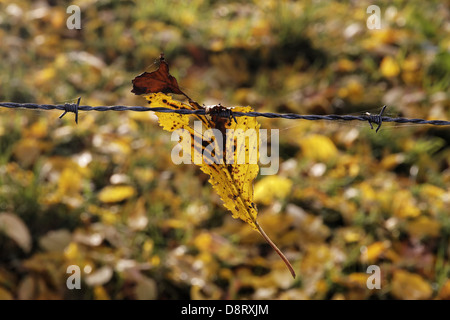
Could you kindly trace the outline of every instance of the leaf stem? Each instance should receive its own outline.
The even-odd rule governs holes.
[[[267,242],[275,251],[280,257],[283,261],[289,270],[293,278],[295,278],[296,274],[292,266],[289,261],[286,257],[282,252],[268,236],[264,231],[257,221],[255,220],[254,222],[258,230],[262,236]]]

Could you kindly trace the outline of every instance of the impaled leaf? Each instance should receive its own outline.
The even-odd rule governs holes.
[[[235,121],[231,119],[222,119],[218,121],[215,116],[196,115],[192,116],[172,113],[165,113],[155,112],[159,118],[159,124],[167,131],[172,132],[178,129],[182,129],[186,131],[190,140],[190,153],[191,161],[200,166],[201,170],[210,176],[209,181],[224,203],[225,207],[232,212],[232,217],[241,219],[258,231],[284,261],[294,278],[295,272],[287,259],[265,233],[257,221],[258,212],[253,200],[253,182],[259,172],[259,167],[257,163],[259,144],[259,124],[255,117],[238,117]],[[189,109],[194,110],[199,108],[198,104],[191,100],[189,105],[172,99],[171,97],[161,93],[144,96],[153,107],[163,107],[171,109]],[[217,129],[222,135],[222,146],[218,140],[212,138],[205,143],[206,130]],[[194,117],[201,121],[202,125],[201,129],[190,124],[189,117]],[[241,112],[247,112],[254,111],[249,107],[235,107],[232,111]],[[230,128],[234,134],[230,135]],[[211,153],[211,149],[218,152]]]

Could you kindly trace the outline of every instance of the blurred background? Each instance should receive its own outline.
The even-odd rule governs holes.
[[[289,259],[298,275],[294,280],[280,258],[248,224],[232,218],[197,166],[172,164],[170,134],[158,126],[156,116],[149,112],[80,112],[78,126],[72,113],[59,120],[60,112],[0,109],[0,299],[450,299],[450,146],[450,129],[427,126],[392,126],[385,122],[377,135],[367,124],[258,119],[263,129],[280,129],[280,169],[277,175],[257,177],[254,188],[260,224]],[[81,95],[81,105],[147,105],[144,99],[131,93],[131,80],[143,71],[156,71],[159,54],[163,52],[183,91],[201,104],[250,105],[255,111],[309,114],[377,113],[384,104],[388,105],[387,113],[413,118],[450,120],[450,9],[446,1],[261,1],[119,1],[109,0],[52,1],[16,1],[0,1],[0,101],[59,104],[72,101]],[[78,5],[81,13],[80,29],[68,29],[66,22],[74,12],[65,12],[70,5]],[[69,265],[79,266],[80,289],[68,289]],[[380,10],[366,12],[375,3]]]

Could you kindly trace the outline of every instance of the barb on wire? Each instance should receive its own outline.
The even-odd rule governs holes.
[[[386,105],[384,105],[382,109],[379,114],[380,115],[373,115],[367,112],[366,113],[367,118],[368,116],[368,121],[371,129],[373,129],[372,123],[378,124],[378,126],[376,130],[376,134],[380,128],[382,124],[382,115],[384,112],[386,108]]]
[[[377,133],[383,122],[409,123],[416,124],[426,124],[438,126],[450,126],[450,121],[444,120],[430,120],[399,117],[395,118],[383,116],[386,106],[384,106],[378,115],[367,113],[359,116],[351,115],[303,115],[290,113],[282,114],[266,112],[267,113],[257,112],[226,112],[222,111],[213,113],[214,115],[228,118],[232,118],[244,116],[253,117],[280,118],[289,119],[316,120],[337,121],[335,120],[348,121],[367,121],[373,130],[372,123],[377,125],[376,131]],[[61,104],[55,105],[27,103],[0,102],[0,107],[11,108],[21,108],[39,110],[61,110],[65,112],[59,117],[62,118],[67,112],[71,112],[75,113],[75,121],[78,122],[78,111],[128,111],[143,112],[150,111],[157,112],[196,115],[201,115],[212,114],[206,109],[191,110],[189,109],[172,109],[160,107],[126,106],[119,105],[115,106],[85,106],[79,105],[81,96],[76,104]]]
[[[75,119],[76,125],[78,122],[78,110],[81,98],[82,97],[79,97],[76,104],[70,104],[68,103],[64,104],[65,109],[64,113],[59,116],[60,120],[67,112],[71,112],[75,113]]]

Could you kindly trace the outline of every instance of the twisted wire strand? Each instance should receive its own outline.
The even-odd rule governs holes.
[[[232,112],[232,116],[239,117],[245,116],[252,117],[279,118],[297,120],[308,120],[312,121],[316,120],[337,121],[368,121],[372,128],[372,123],[378,124],[377,132],[382,122],[410,123],[413,124],[426,124],[438,126],[446,126],[450,125],[450,121],[444,120],[430,120],[398,117],[394,118],[386,116],[381,116],[386,106],[385,105],[379,115],[368,114],[358,115],[338,115],[334,114],[328,115],[305,115],[290,113],[283,114],[267,112]],[[62,117],[68,112],[73,112],[77,115],[79,111],[97,111],[101,112],[110,111],[125,111],[144,112],[151,111],[155,112],[172,113],[190,115],[207,115],[206,109],[200,109],[196,110],[184,109],[173,110],[168,108],[160,107],[128,106],[121,105],[111,106],[93,106],[79,105],[79,100],[77,104],[58,104],[54,105],[48,104],[23,103],[7,102],[0,102],[0,107],[9,108],[19,108],[37,110],[59,110],[66,111],[60,116]]]

